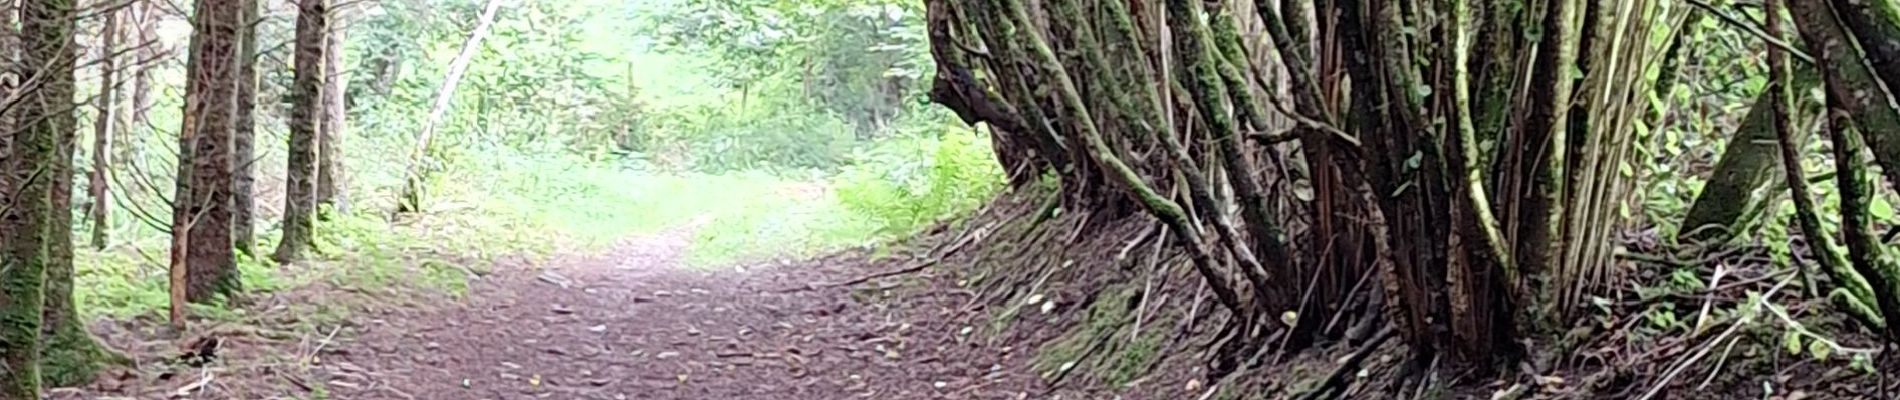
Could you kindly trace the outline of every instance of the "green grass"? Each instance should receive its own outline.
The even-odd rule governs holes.
[[[717,174],[655,171],[634,161],[599,161],[564,152],[529,151],[500,147],[461,150],[466,154],[482,154],[483,163],[452,163],[427,187],[424,214],[388,221],[381,201],[393,198],[387,176],[365,175],[357,184],[371,188],[354,192],[358,209],[318,223],[316,263],[287,269],[265,260],[240,257],[242,284],[248,293],[274,292],[318,282],[366,291],[390,288],[433,290],[456,296],[466,293],[468,276],[485,274],[497,258],[516,254],[544,260],[547,255],[598,252],[622,239],[682,229],[690,234],[684,261],[690,267],[709,268],[782,257],[799,257],[906,236],[936,221],[968,214],[1001,188],[1001,179],[985,138],[964,133],[927,132],[906,139],[883,142],[854,156],[850,167],[840,173],[733,172]],[[77,299],[83,314],[121,318],[165,315],[167,304],[165,263],[169,256],[165,235],[147,230],[106,251],[81,250],[76,258]],[[258,250],[274,249],[275,221],[260,221]],[[193,313],[216,319],[240,319],[242,311],[200,306]]]

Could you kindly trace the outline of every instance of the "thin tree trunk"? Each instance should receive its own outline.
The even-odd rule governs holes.
[[[328,207],[330,213],[348,213],[348,194],[343,190],[344,166],[341,144],[346,131],[347,115],[345,93],[350,78],[344,71],[344,42],[346,30],[339,27],[348,25],[336,20],[331,22],[339,28],[330,30],[329,35],[325,40],[324,65],[325,77],[322,109],[323,118],[320,124],[320,134],[318,146],[317,201],[320,208]],[[330,214],[320,213],[318,217],[322,218]]]
[[[185,298],[192,302],[205,302],[220,294],[235,294],[240,288],[232,250],[231,228],[232,216],[230,191],[233,187],[231,138],[234,130],[233,119],[236,102],[239,28],[242,24],[239,2],[235,0],[197,0],[195,5],[194,32],[188,66],[183,125],[181,129],[178,191],[174,196],[173,235],[184,235],[186,240],[174,240],[172,269],[185,268],[184,282],[178,282],[179,272],[173,271],[174,285],[183,284]]]
[[[1863,53],[1868,41],[1888,40],[1877,30],[1868,30],[1869,26],[1854,27],[1854,6],[1823,0],[1789,0],[1789,6],[1801,33],[1820,65],[1828,96],[1829,135],[1835,147],[1837,181],[1840,186],[1842,221],[1848,260],[1868,285],[1867,293],[1852,293],[1856,288],[1846,287],[1861,307],[1870,306],[1881,314],[1887,338],[1900,340],[1900,268],[1884,256],[1884,246],[1872,235],[1867,205],[1873,194],[1872,186],[1867,184],[1860,149],[1871,146],[1876,159],[1885,167],[1896,160],[1888,150],[1899,142],[1890,134],[1900,127],[1900,108],[1895,105],[1900,99],[1890,82],[1883,82],[1878,68],[1868,68],[1880,64],[1877,54]],[[1897,170],[1883,168],[1892,182]]]
[[[1506,230],[1514,266],[1523,273],[1541,273],[1549,270],[1557,247],[1557,221],[1562,215],[1562,172],[1565,162],[1570,104],[1574,82],[1571,68],[1575,67],[1583,32],[1581,18],[1585,4],[1579,0],[1550,0],[1543,21],[1547,29],[1529,69],[1533,73],[1527,83],[1529,97],[1519,101],[1529,101],[1520,108],[1523,118],[1506,150],[1504,183],[1496,194],[1501,200],[1496,206],[1504,211],[1499,215]]]
[[[127,125],[128,129],[136,130],[146,127],[149,122],[149,110],[152,105],[151,98],[152,86],[151,71],[153,63],[146,61],[156,59],[164,52],[157,37],[156,29],[161,15],[157,7],[158,0],[139,0],[140,4],[132,8],[137,10],[135,46],[140,49],[136,53],[137,62],[129,64],[139,66],[131,73],[132,85],[130,118]]]
[[[420,186],[427,177],[427,168],[428,149],[437,126],[447,111],[453,99],[454,92],[474,55],[487,35],[489,28],[499,11],[501,4],[501,0],[488,0],[478,21],[456,57],[450,64],[443,82],[437,92],[432,108],[418,136],[415,146],[409,156],[402,191],[398,198],[398,212],[420,212]]]
[[[203,107],[197,93],[206,90],[199,85],[208,83],[200,67],[205,56],[201,52],[203,37],[209,31],[199,30],[190,40],[186,65],[187,81],[183,100],[185,111],[182,115],[172,203],[173,218],[169,227],[171,235],[168,268],[169,322],[175,332],[183,332],[186,327],[187,309],[190,298],[189,234],[197,217],[201,215],[193,213],[190,206],[195,202],[191,199],[192,177],[190,165],[195,153],[195,138],[199,135],[198,127],[202,122],[197,109]],[[135,88],[135,103],[141,102],[140,94],[148,94],[149,87]],[[144,118],[145,111],[141,105],[135,105],[135,119]],[[149,84],[149,71],[141,70],[136,76]],[[147,8],[144,18],[154,18],[155,8]],[[203,19],[194,19],[194,24],[203,24]],[[205,1],[199,0],[195,4],[202,5]],[[149,40],[156,36],[145,36]]]
[[[1862,181],[1863,166],[1854,161],[1863,160],[1855,149],[1871,145],[1876,159],[1884,163],[1896,160],[1881,149],[1900,142],[1889,136],[1900,127],[1900,108],[1896,108],[1896,93],[1870,67],[1870,59],[1857,50],[1855,34],[1843,20],[1843,11],[1825,0],[1789,0],[1787,4],[1796,22],[1796,27],[1820,66],[1827,95],[1827,118],[1830,137],[1837,149],[1836,161],[1836,179],[1841,187],[1844,239],[1848,248],[1847,257],[1853,270],[1866,284],[1864,292],[1851,277],[1840,283],[1851,297],[1847,299],[1850,311],[1861,316],[1871,309],[1882,316],[1881,320],[1865,322],[1883,325],[1889,338],[1900,338],[1900,297],[1900,269],[1884,258],[1882,246],[1867,231],[1869,218],[1865,215],[1852,215],[1866,212],[1863,196],[1873,194]],[[1883,168],[1891,182],[1896,171]],[[1850,134],[1849,129],[1858,131],[1859,135]]]
[[[1769,45],[1770,70],[1773,83],[1763,95],[1764,100],[1751,115],[1765,112],[1772,122],[1770,126],[1776,135],[1782,169],[1795,209],[1798,226],[1821,270],[1829,273],[1835,284],[1850,294],[1850,302],[1873,298],[1872,287],[1853,268],[1848,258],[1837,245],[1832,235],[1827,231],[1818,214],[1801,161],[1801,143],[1794,129],[1795,107],[1790,104],[1796,100],[1797,85],[1790,86],[1788,82],[1796,79],[1788,71],[1788,56],[1778,48]],[[1767,32],[1777,38],[1785,37],[1779,18],[1771,18],[1767,24]],[[1769,10],[1776,16],[1786,3],[1781,1],[1769,2]],[[1855,314],[1864,321],[1880,320],[1879,314]],[[1863,303],[1860,307],[1849,306],[1850,313],[1867,309]],[[1836,125],[1831,122],[1826,125],[1832,130]],[[1741,150],[1731,147],[1730,152]],[[1804,266],[1801,273],[1808,273]]]
[[[116,54],[120,32],[120,11],[106,13],[102,34],[100,93],[97,97],[97,117],[95,122],[88,190],[92,201],[89,212],[92,224],[91,247],[104,250],[109,244],[109,231],[111,226],[109,218],[110,193],[107,173],[112,164],[112,158],[116,151],[115,141],[118,112]]]
[[[233,167],[232,208],[232,237],[236,250],[248,256],[255,256],[255,190],[254,145],[256,134],[255,116],[257,92],[257,43],[258,5],[256,0],[238,0],[241,24],[238,29],[238,59],[236,77],[236,93],[234,116],[234,130],[232,138]]]
[[[296,28],[294,64],[295,71],[292,86],[284,215],[282,238],[273,256],[275,260],[286,263],[301,260],[312,243],[314,210],[316,205],[317,139],[322,109],[324,70],[327,0],[300,0]]]

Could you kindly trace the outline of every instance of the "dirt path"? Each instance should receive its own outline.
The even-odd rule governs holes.
[[[558,260],[542,267],[502,270],[473,285],[466,303],[429,310],[390,310],[367,322],[350,348],[329,356],[333,372],[326,389],[336,398],[355,399],[938,399],[1039,397],[1004,349],[962,340],[964,328],[948,321],[968,298],[954,290],[860,291],[845,289],[786,290],[817,282],[840,281],[879,268],[818,263],[713,272],[689,269],[679,263],[688,235],[677,232],[630,240],[605,255]]]

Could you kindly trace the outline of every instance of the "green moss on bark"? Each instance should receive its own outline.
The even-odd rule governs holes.
[[[42,277],[44,264],[35,260],[15,257],[10,247],[4,263],[0,265],[0,371],[7,371],[0,374],[0,398],[38,398],[38,389],[40,385],[39,354],[37,348],[40,336],[42,297]]]
[[[1776,83],[1761,94],[1730,138],[1712,173],[1680,225],[1676,240],[1684,242],[1715,242],[1729,239],[1752,219],[1777,195],[1784,191],[1779,190],[1785,182],[1780,179],[1776,137],[1772,117],[1773,111],[1766,100],[1780,91],[1780,83]],[[1819,84],[1819,76],[1810,68],[1800,68],[1795,73],[1794,88],[1797,93],[1804,93]],[[1803,115],[1812,115],[1812,109],[1807,102],[1802,102]],[[1795,135],[1796,144],[1804,142],[1807,135]]]
[[[130,363],[130,358],[106,347],[76,324],[67,324],[46,334],[43,338],[44,348],[41,354],[41,372],[45,384],[54,387],[63,387],[84,385],[91,382],[100,370],[109,365],[126,365]]]

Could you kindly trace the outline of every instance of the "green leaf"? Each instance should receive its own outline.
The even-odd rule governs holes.
[[[1869,213],[1877,219],[1883,221],[1892,220],[1895,216],[1895,211],[1890,203],[1883,197],[1875,197],[1869,206]]]
[[[1803,345],[1800,335],[1792,330],[1784,334],[1783,344],[1786,351],[1792,355],[1797,355],[1801,354]]]
[[[1853,353],[1850,363],[1851,368],[1862,372],[1871,374],[1877,372],[1873,367],[1873,363],[1871,357],[1864,353]]]
[[[1820,340],[1815,340],[1808,343],[1808,350],[1816,361],[1826,361],[1831,353],[1832,347]]]

